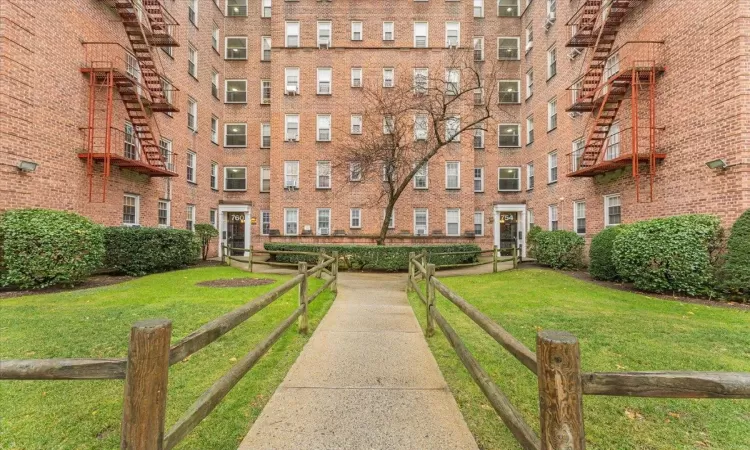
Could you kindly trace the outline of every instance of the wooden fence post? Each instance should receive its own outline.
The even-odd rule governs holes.
[[[251,246],[248,250],[248,269],[251,273],[253,270],[253,250]]]
[[[331,287],[332,292],[337,293],[338,276],[339,262],[339,255],[338,251],[333,251],[332,253],[334,260],[332,264],[332,273],[333,281]]]
[[[320,265],[324,260],[325,257],[324,252],[322,248],[319,248],[318,255],[318,260],[316,265]],[[323,272],[321,268],[315,275],[317,278],[321,279]]]
[[[436,307],[434,306],[435,300],[435,288],[432,283],[432,279],[435,273],[435,264],[427,264],[426,271],[427,273],[426,278],[427,302],[426,309],[427,313],[426,322],[426,335],[429,337],[434,334],[434,320],[431,314],[431,308]]]
[[[498,269],[498,249],[497,245],[493,245],[493,273],[497,273]]]
[[[512,251],[513,263],[513,269],[517,269],[518,267],[518,261],[517,257],[518,255],[518,250],[517,246],[514,246]]]
[[[407,292],[412,292],[411,281],[414,277],[414,267],[413,260],[415,257],[415,252],[409,252],[408,269],[407,288]]]
[[[226,260],[226,245],[222,243],[220,247],[221,247],[221,263],[222,265],[225,264]]]
[[[427,256],[427,250],[423,249],[421,253],[421,263],[422,267],[426,269],[428,257]],[[426,275],[422,274],[421,275],[421,271],[420,274],[423,280],[426,279]]]
[[[304,306],[303,313],[300,315],[298,324],[299,333],[304,334],[308,333],[308,313],[307,290],[307,286],[308,282],[307,277],[307,263],[303,261],[298,263],[298,272],[303,275],[303,279],[299,282],[299,305]]]
[[[121,432],[121,449],[132,450],[161,450],[164,436],[165,417],[169,361],[169,349],[172,327],[171,321],[163,319],[153,319],[136,322],[131,329],[128,351]]]
[[[570,333],[558,331],[540,331],[537,336],[537,355],[541,434],[541,450],[558,450],[562,449],[577,450],[585,450],[585,438],[583,416],[583,398],[580,368],[580,354],[578,340]]]

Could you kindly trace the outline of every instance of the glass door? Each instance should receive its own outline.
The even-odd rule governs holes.
[[[226,245],[230,248],[235,250],[229,250],[229,254],[233,256],[242,256],[246,253],[242,250],[246,248],[245,237],[245,223],[246,213],[242,212],[226,212]]]
[[[499,212],[500,246],[501,254],[509,256],[512,254],[512,248],[517,246],[518,242],[517,240],[518,232],[518,220],[519,212]]]

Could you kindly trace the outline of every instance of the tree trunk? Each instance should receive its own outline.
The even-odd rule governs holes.
[[[378,246],[384,246],[389,226],[390,221],[390,217],[393,211],[395,204],[395,199],[389,201],[385,211],[385,214],[379,235],[376,242]]]

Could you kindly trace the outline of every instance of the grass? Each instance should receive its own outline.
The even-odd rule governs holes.
[[[633,371],[666,370],[731,371],[750,372],[750,311],[668,301],[602,287],[551,271],[530,269],[486,275],[443,278],[444,283],[502,326],[533,350],[537,329],[556,329],[571,332],[580,340],[583,371]],[[680,400],[585,396],[584,413],[588,449],[750,449],[750,400]],[[438,308],[494,380],[538,433],[537,378],[461,312],[438,293]],[[428,343],[481,449],[510,449],[519,447],[473,381],[440,331]],[[424,327],[424,306],[413,292],[408,298]]]
[[[262,278],[272,278],[278,281],[273,285],[237,288],[212,288],[195,286],[198,282],[215,279],[258,276],[227,267],[211,267],[178,271],[148,276],[108,287],[54,294],[29,296],[0,301],[0,358],[25,358],[86,357],[101,358],[126,356],[129,327],[139,319],[163,317],[173,320],[172,344],[209,321],[241,305],[278,285],[289,277],[263,274]],[[111,449],[119,447],[120,421],[122,410],[123,381],[0,381],[0,448],[45,449]],[[235,449],[295,360],[308,338],[298,334],[295,325],[281,338],[208,417],[178,447],[185,449]],[[288,293],[237,328],[170,370],[167,405],[167,427],[171,426],[204,391],[272,330],[298,306],[296,288]],[[333,294],[327,291],[310,305],[310,331],[316,327],[333,300]],[[321,286],[321,280],[310,278],[310,292]]]

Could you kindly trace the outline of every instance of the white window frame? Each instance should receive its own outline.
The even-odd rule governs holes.
[[[350,37],[352,41],[363,41],[363,22],[361,21],[351,21],[351,32]],[[357,37],[356,33],[359,33],[359,36]]]
[[[502,123],[498,125],[498,148],[521,148],[521,128],[520,124],[516,123]],[[501,145],[500,138],[504,135],[499,131],[505,127],[515,127],[516,131],[515,135],[517,139],[517,145]]]
[[[242,14],[240,9],[236,14],[230,14],[230,6],[228,0],[226,3],[225,15],[228,17],[247,17],[248,14],[247,9],[248,9],[247,0],[244,0],[244,10],[245,10],[244,14]],[[242,5],[238,5],[233,7],[236,9],[237,8],[242,8]],[[270,0],[268,0],[269,2],[270,4]]]
[[[285,114],[285,141],[299,141],[300,137],[299,135],[300,131],[300,114]],[[296,137],[293,133],[290,133],[290,129],[289,125],[296,122]]]
[[[349,228],[354,229],[362,229],[362,212],[361,208],[350,208],[350,219]],[[357,223],[355,225],[355,218]]]
[[[211,120],[211,136],[210,138],[212,143],[218,145],[219,141],[218,138],[219,124],[219,120],[217,116],[212,115]]]
[[[508,3],[501,5],[502,0],[498,0],[497,3],[498,17],[519,17],[521,13],[520,2],[519,0],[514,0],[515,6]],[[502,8],[512,8],[515,7],[515,14],[501,14]]]
[[[272,0],[262,0],[261,5],[261,17],[264,18],[271,18],[272,16]]]
[[[360,163],[355,162],[349,163],[349,181],[358,182],[362,181],[363,177]]]
[[[299,236],[299,208],[284,208],[284,236]],[[296,230],[292,233],[288,232],[290,224],[294,224]],[[294,212],[294,221],[290,221],[289,213]]]
[[[284,30],[285,34],[285,48],[301,48],[301,27],[299,21],[286,21]],[[290,45],[290,37],[296,36],[296,45]],[[290,30],[292,31],[296,26],[296,34],[290,34]]]
[[[445,190],[460,190],[461,186],[461,167],[460,161],[446,161],[445,166]],[[451,177],[455,177],[455,185],[451,185],[450,181]],[[451,166],[455,166],[455,174],[450,174],[451,170],[452,172]]]
[[[554,77],[557,73],[557,55],[555,47],[552,47],[547,50],[547,81]]]
[[[246,104],[248,96],[247,83],[247,79],[225,79],[225,94],[224,103],[231,104]],[[230,93],[229,88],[230,83],[239,83],[240,85],[244,84],[244,91],[237,90],[231,92],[244,92],[244,99],[236,100],[229,100]]]
[[[271,126],[270,122],[262,122],[260,125],[260,148],[271,148]],[[268,137],[268,142],[267,146],[264,142],[264,138]],[[266,134],[266,130],[268,131]]]
[[[270,104],[271,100],[271,80],[269,79],[261,79],[260,87],[261,93],[260,97],[261,99],[261,104]],[[268,87],[268,95],[266,98],[265,94],[266,86]]]
[[[520,37],[514,36],[501,36],[497,38],[497,59],[507,61],[516,61],[520,60]],[[507,46],[505,49],[501,48],[501,42],[504,40],[511,40],[515,41],[515,55],[507,56],[501,56],[501,50],[507,50],[508,48]]]
[[[446,21],[445,24],[445,48],[450,48],[452,47],[459,48],[461,44],[461,23],[458,21]],[[451,35],[454,31],[456,33],[455,42],[451,42]]]
[[[331,161],[316,161],[316,189],[327,190],[332,189],[332,166]],[[321,183],[321,179],[326,176],[328,177],[328,185],[326,186]],[[327,166],[327,173],[325,173],[326,169]]]
[[[228,192],[239,191],[247,191],[248,180],[247,173],[247,166],[224,166],[224,191],[230,191]],[[242,169],[244,172],[244,188],[229,188],[227,183],[231,180],[239,180],[239,178],[231,178],[228,176],[228,172],[233,169]]]
[[[193,204],[187,204],[186,207],[186,227],[188,222],[190,222],[190,228],[187,228],[191,231],[195,231],[196,217],[196,206]]]
[[[317,44],[319,48],[324,46],[328,48],[332,48],[332,35],[333,37],[332,22],[330,21],[317,21]],[[327,39],[321,35],[321,31],[326,31],[327,27],[328,35]]]
[[[384,21],[383,24],[383,35],[382,37],[383,41],[395,41],[395,23],[392,21]],[[390,33],[390,38],[388,37],[388,33]]]
[[[521,192],[522,188],[521,173],[522,171],[520,166],[505,166],[501,167],[498,167],[498,192]],[[513,170],[517,173],[515,178],[517,185],[517,189],[501,189],[500,182],[501,184],[501,180],[513,180],[510,178],[502,178],[501,174],[503,170]]]
[[[526,73],[525,78],[526,76],[526,94],[525,98],[527,99],[531,97],[533,94],[534,76],[533,68],[530,68]]]
[[[359,67],[352,67],[351,70],[351,88],[363,88],[363,69]]]
[[[330,236],[332,233],[332,212],[330,208],[316,208],[316,236]],[[328,226],[324,233],[321,225],[321,220],[322,214],[320,213],[326,213],[327,215]]]
[[[414,116],[414,141],[427,141],[428,137],[429,129],[429,120],[427,114],[423,113],[419,113]]]
[[[363,116],[360,114],[352,114],[350,117],[350,134],[355,135],[361,135],[363,131],[363,126],[362,128],[363,120]]]
[[[476,128],[474,131],[473,138],[473,148],[476,149],[484,149],[485,147],[485,130],[480,128]],[[479,138],[479,142],[477,142],[477,138]]]
[[[428,208],[414,208],[413,215],[413,231],[414,235],[421,236],[429,236],[429,212]],[[417,216],[422,213],[424,213],[425,220],[424,221],[424,233],[422,234],[419,233],[420,228],[418,228],[417,221]]]
[[[548,205],[548,230],[550,231],[559,230],[559,214],[558,207],[555,203],[554,205]]]
[[[585,148],[585,140],[584,136],[572,141],[572,149],[570,161],[571,165],[571,172],[576,172],[580,167],[580,162],[579,158],[583,157],[583,153]]]
[[[259,192],[263,193],[270,192],[271,188],[271,170],[270,166],[260,166],[260,179]],[[267,186],[265,189],[264,185],[267,180]]]
[[[448,117],[445,122],[445,138],[447,142],[451,142],[458,143],[461,141],[461,120],[460,116],[455,116],[451,117]]]
[[[429,48],[429,22],[421,21],[415,21],[413,24],[413,44],[414,48]],[[417,34],[417,28],[423,26],[425,30],[424,36]],[[418,37],[424,37],[425,41],[423,46],[418,45]]]
[[[192,132],[197,132],[198,128],[198,118],[197,116],[198,112],[197,101],[191,97],[188,97],[188,109],[187,113],[188,123],[188,127]]]
[[[284,162],[284,188],[292,188],[299,189],[300,183],[299,184],[300,172],[300,161],[292,161],[288,160]]]
[[[195,152],[188,150],[186,153],[186,167],[192,170],[192,177],[190,172],[186,170],[186,180],[191,183],[196,183],[197,175],[197,155]]]
[[[473,17],[476,18],[483,18],[484,16],[484,0],[473,0]]]
[[[225,36],[225,44],[224,59],[229,61],[244,60],[248,59],[248,36]],[[229,40],[239,40],[244,42],[244,49],[241,47],[229,47]],[[236,52],[238,56],[230,56],[230,50],[232,54]]]
[[[224,123],[224,147],[231,148],[247,148],[247,123]],[[241,127],[245,130],[242,136],[244,136],[244,142],[240,144],[229,144],[228,141],[229,135],[228,131],[230,127]],[[240,136],[238,133],[236,136]]]
[[[211,169],[210,184],[210,188],[213,190],[218,190],[219,170],[219,166],[217,162],[213,161],[212,160],[210,171]]]
[[[484,236],[485,232],[484,217],[484,211],[474,211],[474,235],[478,237]],[[480,229],[479,233],[477,233],[477,225],[480,225]],[[476,219],[479,218],[479,220]]]
[[[416,190],[425,190],[429,189],[429,167],[428,163],[425,163],[417,169],[413,178],[413,188]]]
[[[521,104],[521,81],[516,79],[506,79],[504,80],[498,80],[498,104]],[[506,92],[511,92],[515,93],[515,101],[512,97],[511,99],[504,98]],[[503,85],[511,85],[515,86],[515,90],[509,90],[507,88],[504,92],[502,89]]]
[[[261,36],[261,61],[271,61],[272,44],[272,40],[271,36]],[[266,51],[268,51],[268,57],[266,57]]]
[[[461,208],[446,208],[445,213],[445,224],[446,236],[450,236],[455,237],[461,235]],[[451,222],[449,217],[451,214],[455,214],[457,220],[455,222]],[[456,224],[456,232],[454,233],[450,232],[450,227],[452,224]]]
[[[485,40],[483,36],[474,36],[473,39],[474,61],[484,61],[485,57],[485,47],[484,42]],[[484,0],[479,0],[482,1]]]
[[[161,228],[167,228],[171,226],[171,201],[166,199],[158,199],[157,204],[157,226]],[[159,223],[160,218],[159,213],[161,210],[160,206],[163,204],[166,205],[166,224]]]
[[[484,172],[484,167],[474,167],[473,180],[474,181],[473,188],[475,193],[483,193],[485,190]],[[477,188],[477,181],[479,181],[479,188]],[[476,174],[479,173],[479,176]]]
[[[622,198],[621,194],[617,193],[618,194],[610,194],[604,196],[604,223],[605,227],[616,226],[622,224]],[[620,207],[620,221],[617,223],[612,223],[611,220],[609,210],[610,206],[609,204],[610,200],[616,198],[619,200],[619,205],[614,205]]]
[[[604,147],[604,160],[607,161],[617,158],[621,155],[621,136],[620,121],[613,123],[608,131]]]
[[[548,101],[547,110],[547,117],[548,121],[547,126],[547,132],[552,131],[556,129],[558,125],[557,102],[557,98],[555,97]]]
[[[395,68],[391,67],[383,68],[383,80],[382,84],[384,88],[393,88],[395,85]],[[387,75],[390,74],[390,77]]]
[[[188,44],[188,72],[190,76],[197,79],[198,73],[198,51],[192,44]]]
[[[525,50],[526,52],[530,51],[533,47],[533,21],[526,26],[525,31]]]
[[[332,114],[318,114],[316,117],[316,142],[331,142],[332,138]],[[321,133],[327,129],[321,126],[326,124],[324,123],[327,119],[328,125],[328,129],[327,127],[328,134],[327,138]]]
[[[140,226],[140,195],[134,194],[125,193],[123,196],[123,200],[122,221],[123,226]],[[125,204],[126,199],[133,199],[134,215],[134,222],[126,222],[124,209],[126,205]]]
[[[547,162],[548,184],[552,184],[557,182],[559,178],[559,160],[557,150],[550,152],[547,156]],[[552,164],[554,160],[554,165]]]
[[[296,94],[298,94],[300,90],[300,71],[299,67],[285,67],[284,72],[284,93],[285,95],[292,91]],[[294,77],[294,81],[290,80]]]
[[[531,115],[526,118],[526,145],[531,145],[534,141],[534,120],[533,115]]]
[[[270,233],[271,214],[270,210],[260,210],[260,235],[269,235]]]
[[[534,164],[535,163],[531,162],[526,164],[526,174],[527,192],[528,190],[532,190],[534,189],[535,181],[535,171]]]
[[[573,231],[580,235],[585,235],[587,231],[586,212],[586,202],[581,200],[582,201],[573,201]],[[584,223],[584,228],[583,232],[579,231],[578,222],[579,219],[583,219]],[[583,205],[583,217],[579,216],[579,205]]]
[[[317,70],[317,82],[316,80],[317,94],[320,95],[332,95],[332,80],[333,72],[331,67],[318,67]],[[328,83],[328,90],[326,93],[321,84],[326,82]]]

